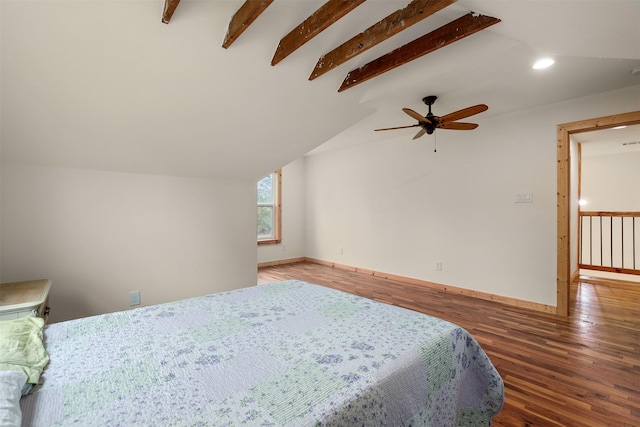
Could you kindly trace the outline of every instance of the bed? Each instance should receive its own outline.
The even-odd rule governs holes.
[[[23,426],[109,425],[118,426],[220,426],[243,425],[270,426],[330,426],[487,425],[503,405],[503,381],[482,348],[467,331],[447,321],[306,282],[290,280],[157,305],[52,324],[44,327],[43,340],[48,359],[35,388],[20,399]]]

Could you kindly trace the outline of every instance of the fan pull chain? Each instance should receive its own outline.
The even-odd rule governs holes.
[[[437,152],[437,132],[434,132],[434,152]]]

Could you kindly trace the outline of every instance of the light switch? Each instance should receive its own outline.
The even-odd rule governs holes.
[[[532,203],[532,192],[517,192],[515,196],[515,203]]]

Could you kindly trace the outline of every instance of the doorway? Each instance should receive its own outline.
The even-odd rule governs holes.
[[[580,278],[584,280],[599,280],[606,284],[621,282],[634,282],[640,285],[640,124],[575,134],[571,135],[573,169],[576,164],[571,180],[575,180],[577,170],[577,197],[579,201],[579,216],[574,223],[575,212],[572,214],[571,279],[572,285]],[[575,194],[573,185],[570,191]],[[572,288],[572,299],[575,292]]]
[[[572,194],[571,166],[573,161],[570,144],[570,135],[577,133],[606,129],[618,126],[640,124],[640,111],[598,118],[557,125],[557,291],[556,314],[569,317],[570,311],[571,249],[572,242],[571,235],[571,222],[572,208],[577,202],[577,195]]]

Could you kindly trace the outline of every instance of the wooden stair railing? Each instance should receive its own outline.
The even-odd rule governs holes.
[[[579,213],[579,268],[618,273],[640,275],[640,212],[614,212],[587,211]]]

